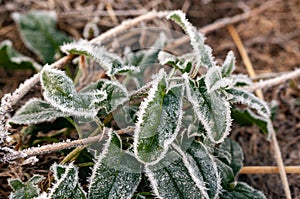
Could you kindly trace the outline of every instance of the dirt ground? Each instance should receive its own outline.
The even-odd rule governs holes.
[[[132,0],[128,1],[122,0],[113,1],[89,0],[70,0],[66,1],[50,0],[30,0],[26,1],[18,0],[0,0],[0,42],[6,39],[10,39],[17,50],[31,57],[36,58],[24,45],[10,16],[14,11],[26,12],[32,9],[38,9],[55,10],[58,15],[58,28],[77,39],[81,38],[84,26],[96,16],[101,16],[98,25],[100,32],[104,32],[108,29],[119,24],[124,20],[146,12],[153,9],[160,10],[166,10],[181,9],[186,12],[188,17],[193,24],[200,28],[221,18],[233,16],[254,9],[266,1],[262,0],[186,0],[182,1],[160,0],[147,1],[143,0]],[[300,66],[300,0],[282,0],[275,3],[262,13],[240,22],[234,25],[248,53],[257,75],[290,71]],[[300,164],[300,79],[296,79],[275,87],[263,89],[264,96],[268,102],[275,101],[279,105],[274,119],[274,122],[285,165],[295,166]],[[273,150],[270,143],[259,131],[258,127],[244,127],[234,124],[231,137],[242,145],[245,156],[244,166],[267,166],[276,165]],[[223,60],[229,50],[233,50],[237,58],[237,72],[247,73],[244,64],[230,35],[226,28],[221,28],[207,34],[207,43],[214,49],[213,53],[217,60]],[[264,192],[268,198],[284,198],[284,193],[278,174],[260,175],[256,174],[246,175],[242,174],[239,179],[250,184],[254,187]],[[6,93],[14,91],[21,82],[33,74],[29,71],[7,71],[0,67],[0,98]],[[10,190],[6,185],[8,177],[19,175],[20,170],[0,163],[0,198],[6,198]],[[293,198],[300,198],[300,173],[298,174],[288,174],[289,183]],[[41,165],[55,161],[55,156],[42,156],[37,170]],[[40,169],[38,173],[46,175],[48,173]],[[151,22],[155,25],[160,25],[159,20]],[[27,169],[28,173],[33,172],[34,168]]]

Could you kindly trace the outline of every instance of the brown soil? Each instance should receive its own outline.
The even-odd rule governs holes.
[[[265,0],[225,0],[201,0],[187,0],[183,1],[159,0],[148,1],[144,0],[117,1],[67,0],[69,1],[47,0],[24,1],[18,0],[1,0],[0,5],[0,42],[6,39],[13,41],[14,47],[21,52],[31,57],[36,58],[24,45],[21,40],[15,25],[10,16],[14,11],[26,12],[32,9],[38,9],[55,10],[58,15],[58,28],[78,39],[82,37],[83,27],[96,16],[101,14],[98,26],[101,32],[119,24],[125,19],[130,18],[139,13],[143,13],[147,10],[164,10],[181,9],[186,12],[188,17],[193,24],[200,28],[213,22],[218,19],[236,15],[252,9],[262,4]],[[274,72],[290,71],[300,66],[300,0],[288,0],[278,2],[262,13],[234,25],[244,44],[257,74],[264,74]],[[285,165],[300,165],[300,86],[299,79],[290,81],[279,86],[262,90],[268,103],[274,100],[278,103],[278,110],[275,117],[274,122]],[[234,123],[231,136],[241,144],[244,150],[245,157],[244,166],[264,166],[277,165],[271,145],[256,127],[241,127]],[[0,163],[0,198],[6,198],[10,190],[7,185],[7,178],[21,176],[23,179],[33,174],[35,168],[38,173],[46,175],[47,171],[40,168],[48,168],[51,163],[58,160],[55,154],[40,157],[40,165],[29,169]],[[244,64],[229,33],[225,27],[212,32],[207,35],[207,43],[214,49],[213,53],[217,59],[223,60],[228,50],[233,50],[237,58],[237,72],[247,73]],[[240,175],[240,179],[249,183],[254,187],[264,192],[268,198],[284,198],[284,193],[279,175],[275,174],[269,175],[252,175]],[[6,93],[14,91],[20,83],[30,76],[33,72],[15,71],[6,71],[0,67],[0,98]],[[300,198],[300,174],[289,174],[288,179],[293,198]],[[118,13],[115,17],[109,14],[109,9]],[[159,25],[160,21],[154,21],[154,24]]]

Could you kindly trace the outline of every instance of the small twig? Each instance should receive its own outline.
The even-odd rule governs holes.
[[[291,72],[282,74],[281,76],[271,79],[263,81],[258,82],[253,84],[253,85],[246,87],[244,87],[242,88],[248,91],[252,92],[258,89],[271,87],[282,83],[288,80],[300,77],[300,68],[297,68],[297,69]]]
[[[107,136],[105,132],[99,135],[82,139],[72,141],[68,141],[51,144],[45,145],[38,147],[34,147],[20,151],[15,151],[6,155],[1,160],[6,162],[21,158],[27,158],[33,156],[45,154],[57,151],[74,147],[90,145],[91,144],[96,143],[100,141]],[[115,131],[119,134],[122,134],[129,133],[134,131],[134,127],[128,127],[128,128]]]
[[[279,167],[275,166],[245,166],[240,170],[239,174],[278,174],[279,172]],[[293,173],[299,174],[300,172],[300,166],[285,166],[284,168],[286,173],[292,174]]]
[[[254,77],[255,76],[255,72],[252,64],[249,57],[247,52],[243,44],[239,35],[233,25],[228,25],[227,28],[238,49],[239,52],[246,67],[248,73],[250,77]],[[260,98],[263,99],[263,94],[261,89],[259,89],[255,91],[256,95]]]
[[[279,172],[286,197],[289,199],[291,198],[291,194],[288,181],[283,162],[280,149],[276,135],[271,119],[268,122],[268,127],[269,135],[271,136],[271,140],[272,142],[276,160],[279,170]],[[249,57],[239,36],[235,29],[232,25],[228,25],[228,30],[232,37],[240,53],[244,63],[245,63],[247,70],[250,76],[251,77],[255,76],[255,71]],[[264,98],[263,94],[261,89],[257,89],[259,90],[256,90],[256,94],[259,98],[263,100]]]
[[[275,3],[279,2],[279,0],[271,0],[264,3],[257,8],[254,9],[248,12],[231,17],[227,17],[225,18],[219,19],[213,23],[205,26],[199,29],[198,31],[204,33],[202,34],[206,34],[208,33],[227,26],[231,24],[234,24],[239,22],[250,18],[251,17],[256,16],[269,8]],[[188,42],[189,42],[189,37],[185,36],[178,39],[166,46],[166,49],[173,49]]]

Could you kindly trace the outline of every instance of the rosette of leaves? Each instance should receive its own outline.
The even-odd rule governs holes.
[[[270,110],[266,103],[243,89],[243,85],[248,85],[252,82],[243,76],[232,74],[235,67],[235,59],[232,52],[228,54],[222,66],[217,65],[211,53],[211,48],[204,43],[204,36],[198,32],[186,19],[185,14],[180,11],[174,11],[167,17],[179,24],[190,38],[193,52],[179,57],[161,51],[157,56],[161,65],[171,65],[176,72],[167,73],[163,69],[153,76],[153,81],[147,84],[148,91],[145,96],[141,95],[142,100],[136,113],[135,128],[131,142],[121,138],[111,126],[107,136],[108,138],[93,168],[87,193],[82,190],[78,182],[77,169],[73,164],[67,165],[56,165],[52,167],[55,175],[55,182],[48,193],[43,193],[43,198],[57,198],[72,197],[77,194],[78,198],[123,198],[142,197],[143,193],[138,188],[142,178],[146,176],[150,182],[152,195],[159,198],[266,198],[262,193],[241,182],[236,182],[236,178],[242,166],[243,156],[241,148],[237,143],[228,139],[232,120],[231,115],[231,109],[237,103],[245,105],[251,118],[268,123],[270,119]],[[72,53],[90,57],[99,63],[103,68],[108,76],[115,80],[102,79],[92,83],[79,91],[76,90],[71,79],[63,72],[48,66],[43,69],[41,79],[45,101],[39,100],[31,100],[20,109],[10,121],[11,123],[28,124],[52,120],[58,117],[77,116],[91,118],[98,117],[102,109],[109,113],[129,99],[126,88],[117,79],[116,74],[129,72],[132,68],[127,66],[121,57],[108,53],[102,46],[82,41],[64,45],[63,50],[68,53]],[[181,126],[185,113],[184,103],[192,109],[191,118],[196,121],[187,127]],[[200,68],[206,68],[206,74],[200,74]]]

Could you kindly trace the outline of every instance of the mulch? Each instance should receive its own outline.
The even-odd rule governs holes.
[[[119,24],[124,20],[146,12],[153,9],[160,10],[166,10],[181,9],[186,12],[188,17],[193,24],[200,28],[213,22],[218,19],[237,15],[255,8],[265,2],[264,0],[251,0],[245,1],[233,0],[187,0],[183,1],[159,0],[148,1],[144,0],[117,1],[83,0],[70,0],[66,1],[52,0],[32,0],[28,1],[16,0],[1,0],[0,5],[0,42],[7,39],[11,40],[16,49],[26,55],[36,58],[24,45],[20,38],[15,24],[10,16],[12,12],[27,12],[33,9],[55,10],[58,16],[58,28],[77,39],[81,38],[86,24],[97,18],[100,33],[105,31]],[[267,74],[273,72],[282,72],[292,70],[300,66],[300,1],[296,0],[279,1],[264,12],[234,25],[245,46],[257,74]],[[278,109],[274,118],[274,124],[285,165],[300,165],[300,79],[295,79],[272,88],[262,89],[267,102],[277,103]],[[245,157],[244,166],[267,166],[276,165],[272,146],[265,136],[260,133],[258,127],[244,127],[234,124],[232,130],[231,137],[240,143],[243,148]],[[213,53],[217,60],[223,60],[229,50],[233,51],[237,58],[237,72],[247,73],[243,62],[229,33],[225,27],[208,33],[206,42],[214,49]],[[47,171],[42,169],[48,167],[47,161],[55,160],[55,155],[39,157],[41,161],[39,166],[28,168],[0,164],[0,198],[7,197],[10,190],[7,184],[8,177],[18,177],[27,178],[34,173],[34,168],[39,169],[40,174],[47,175]],[[283,198],[284,194],[279,174],[260,175],[256,174],[244,175],[238,177],[265,193],[268,198]],[[20,83],[33,74],[29,71],[7,71],[0,67],[0,98],[6,93],[14,91]],[[300,174],[288,174],[289,183],[293,198],[300,198]],[[161,26],[161,22],[155,20],[152,24]],[[169,28],[173,28],[170,24]]]

